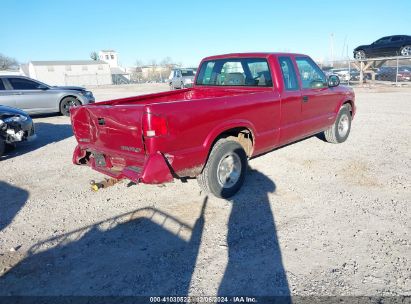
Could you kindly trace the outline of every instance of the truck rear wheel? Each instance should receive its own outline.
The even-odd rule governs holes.
[[[339,112],[336,120],[332,126],[323,133],[325,138],[327,142],[334,143],[341,143],[345,141],[348,137],[350,132],[351,126],[351,122],[352,118],[350,110],[350,106],[346,104],[346,105],[342,106]]]
[[[206,192],[211,193],[217,197],[224,198],[229,198],[239,191],[244,181],[247,168],[247,156],[242,146],[236,141],[225,139],[221,139],[216,143],[211,151],[209,158],[204,168],[202,173],[198,176],[197,180],[201,188]]]

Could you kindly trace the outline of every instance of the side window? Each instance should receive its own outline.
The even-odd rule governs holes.
[[[27,79],[21,78],[10,78],[8,79],[14,90],[34,90],[38,89],[39,84],[38,83]]]
[[[306,57],[297,57],[296,60],[297,65],[300,75],[303,89],[316,88],[322,88],[326,86],[326,78],[324,74],[320,69],[313,61]]]
[[[374,44],[379,44],[377,45],[381,44],[384,44],[389,42],[390,41],[390,37],[385,37],[383,38],[382,38],[376,41]]]
[[[216,73],[213,73],[214,65],[215,67],[215,62],[211,61],[210,61],[203,64],[202,65],[198,76],[200,84],[206,85],[210,84],[214,84],[211,80],[213,74],[215,74],[215,76],[217,76]],[[200,81],[201,79],[201,83]]]
[[[296,74],[292,61],[289,57],[279,57],[279,63],[281,67],[284,84],[287,91],[291,91],[298,90],[299,88]]]
[[[403,39],[403,37],[401,36],[395,36],[391,38],[391,42],[396,42],[404,40]]]
[[[0,79],[0,90],[5,90],[5,87],[2,79]]]

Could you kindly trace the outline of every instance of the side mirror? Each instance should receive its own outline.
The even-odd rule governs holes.
[[[338,76],[336,75],[330,75],[328,78],[328,86],[331,87],[335,87],[339,85],[340,84],[340,80]]]
[[[48,87],[42,84],[41,83],[38,87],[38,89],[43,90],[45,90],[50,89]]]

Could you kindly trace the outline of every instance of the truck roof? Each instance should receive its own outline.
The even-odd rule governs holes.
[[[246,58],[250,57],[257,58],[266,58],[270,56],[287,56],[291,55],[296,56],[307,56],[307,55],[295,53],[279,52],[249,52],[245,53],[233,53],[217,55],[207,57],[202,60],[212,60],[226,58]]]

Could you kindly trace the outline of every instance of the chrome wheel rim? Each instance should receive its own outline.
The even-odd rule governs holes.
[[[337,127],[338,129],[338,133],[340,137],[345,137],[348,131],[349,127],[349,118],[347,114],[343,114],[341,117]]]
[[[78,104],[78,103],[75,99],[70,99],[65,102],[64,101],[63,108],[66,113],[69,113],[71,107],[79,105]]]
[[[365,57],[365,53],[362,51],[358,51],[357,53],[356,51],[355,58],[358,59],[364,59]]]
[[[408,46],[404,47],[401,51],[401,55],[406,56],[410,56],[411,54],[411,46]]]
[[[217,176],[218,181],[220,185],[224,188],[230,188],[234,186],[238,181],[240,179],[242,166],[241,162],[240,157],[236,154],[231,153],[224,156],[220,161],[218,165]]]

